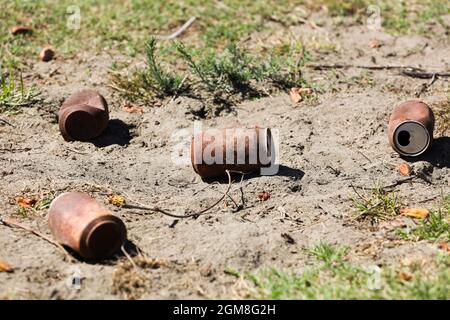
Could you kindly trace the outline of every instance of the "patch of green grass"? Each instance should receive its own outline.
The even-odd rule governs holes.
[[[172,96],[180,93],[188,89],[188,85],[186,84],[181,76],[173,72],[164,70],[158,61],[156,56],[157,50],[157,42],[155,38],[151,38],[147,43],[145,52],[146,54],[146,67],[142,69],[133,70],[129,76],[123,74],[117,70],[117,65],[114,63],[110,70],[110,86],[121,94],[122,97],[131,102],[136,102],[147,103],[151,101],[156,97],[161,98],[167,96]]]
[[[325,266],[330,267],[336,264],[342,263],[350,248],[344,247],[336,247],[331,245],[327,243],[320,243],[312,248],[309,252],[319,260],[325,263]]]
[[[427,6],[422,10],[418,11],[418,17],[419,21],[424,22],[435,20],[443,26],[448,28],[449,26],[445,24],[442,18],[442,15],[450,14],[450,3],[447,1],[435,0],[431,0]]]
[[[355,15],[364,11],[369,3],[365,0],[350,0],[346,1],[332,0],[323,0],[318,2],[323,4],[322,5],[326,6],[329,12],[333,16],[346,16]]]
[[[285,271],[274,268],[260,270],[259,272],[247,275],[246,279],[252,283],[254,288],[249,290],[247,297],[259,299],[450,299],[450,288],[448,284],[450,280],[450,259],[448,253],[428,262],[427,272],[413,264],[409,266],[395,266],[367,268],[348,262],[342,254],[346,250],[328,245],[325,249],[323,243],[317,248],[312,248],[312,252],[318,252],[323,264],[305,268],[302,272]]]
[[[400,207],[395,191],[387,191],[375,185],[369,192],[357,192],[355,189],[355,195],[352,196],[351,199],[356,210],[356,219],[369,218],[376,221],[377,219],[385,220],[398,216]]]
[[[145,71],[141,73],[143,88],[154,89],[158,93],[162,95],[174,95],[180,91],[183,84],[182,82],[183,78],[175,73],[163,71],[160,65],[156,60],[155,54],[156,50],[156,41],[153,37],[147,44],[146,49],[146,55],[148,67]]]
[[[12,64],[10,64],[8,74],[5,76],[2,69],[0,64],[0,112],[15,112],[19,111],[21,107],[29,106],[33,103],[37,101],[38,90],[34,87],[28,88],[25,87],[21,73],[18,81],[15,77]]]
[[[222,91],[230,93],[248,91],[253,82],[257,82],[270,81],[281,86],[286,87],[303,84],[304,82],[300,74],[300,68],[304,65],[306,58],[298,60],[295,65],[282,62],[283,57],[272,54],[266,57],[262,57],[250,54],[247,50],[240,48],[234,43],[228,45],[226,49],[221,52],[210,51],[203,55],[195,55],[194,51],[187,49],[185,45],[179,43],[177,47],[178,52],[188,65],[192,73],[199,78],[202,84],[207,91],[214,92]]]
[[[214,49],[191,47],[189,48],[179,41],[170,47],[164,47],[164,54],[172,56],[176,54],[183,59],[173,62],[179,70],[184,67],[179,65],[184,63],[188,70],[187,76],[183,78],[175,73],[164,71],[157,61],[156,52],[156,41],[152,40],[147,45],[147,68],[143,70],[137,70],[128,77],[123,76],[118,72],[111,70],[112,87],[118,91],[128,100],[134,102],[142,102],[146,97],[150,100],[155,96],[165,96],[181,94],[189,88],[196,87],[218,96],[223,93],[232,94],[240,93],[251,98],[261,96],[258,85],[269,85],[273,87],[285,89],[297,86],[303,86],[307,84],[302,76],[301,69],[310,57],[304,50],[300,52],[289,50],[282,54],[271,52],[265,55],[261,54],[253,54],[233,43],[228,45],[224,50],[218,51]]]
[[[397,34],[405,34],[409,32],[411,28],[411,21],[408,14],[407,4],[403,1],[401,1],[396,4],[392,4],[385,1],[382,9],[383,27],[392,33]]]
[[[450,196],[446,196],[443,200],[441,206],[436,210],[432,210],[427,218],[419,222],[417,226],[413,228],[399,229],[397,230],[397,234],[401,237],[408,240],[432,240],[430,241],[445,240],[450,241]]]
[[[51,44],[59,57],[66,57],[83,50],[96,51],[107,49],[114,49],[129,56],[145,51],[145,43],[150,35],[166,35],[173,32],[192,16],[198,17],[194,24],[180,36],[194,35],[190,42],[211,47],[222,47],[224,43],[237,41],[255,31],[267,30],[271,27],[264,22],[272,15],[283,15],[292,11],[299,4],[299,0],[289,0],[281,2],[274,0],[230,0],[215,2],[204,0],[92,0],[81,1],[63,0],[30,1],[14,0],[3,0],[0,15],[0,29],[5,31],[17,24],[31,25],[33,32],[30,36],[13,36],[7,32],[0,33],[0,56],[17,62],[24,58],[36,59],[42,45]],[[79,29],[72,29],[69,23],[75,19],[76,10],[71,9],[74,5],[78,7],[81,17]]]

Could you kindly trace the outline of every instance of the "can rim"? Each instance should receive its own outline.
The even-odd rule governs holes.
[[[396,152],[398,152],[400,155],[412,157],[418,156],[422,154],[427,151],[430,146],[432,142],[432,140],[430,134],[428,130],[421,122],[414,120],[405,120],[398,124],[393,133],[393,146]],[[408,153],[404,152],[398,147],[397,142],[396,136],[398,131],[404,123],[412,123],[417,124],[422,127],[427,136],[427,142],[424,148],[421,150],[415,153]]]

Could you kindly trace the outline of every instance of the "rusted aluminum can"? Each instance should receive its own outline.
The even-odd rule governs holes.
[[[388,128],[388,135],[389,143],[396,152],[404,156],[417,156],[422,154],[430,148],[433,140],[433,134],[435,118],[433,112],[428,105],[420,101],[414,100],[410,100],[397,105],[394,109],[390,117]]]
[[[203,178],[222,177],[226,177],[226,170],[246,172],[254,172],[264,167],[269,167],[272,161],[273,141],[270,129],[266,128],[258,128],[248,129],[232,128],[230,129],[213,129],[201,132],[193,137],[191,144],[191,162],[195,172]]]
[[[86,89],[74,93],[65,100],[59,111],[59,125],[60,131],[65,140],[69,141],[74,140],[84,141],[89,140],[98,136],[106,129],[109,120],[109,116],[107,103],[103,96],[92,90]]]
[[[107,258],[117,252],[123,244],[126,239],[126,228],[122,220],[114,215],[87,194],[78,192],[69,192],[60,195],[52,201],[49,211],[49,225],[54,238],[60,243],[72,249],[83,257],[90,260]]]

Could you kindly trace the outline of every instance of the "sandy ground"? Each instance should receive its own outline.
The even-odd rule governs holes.
[[[33,235],[20,230],[0,226],[0,257],[15,267],[14,273],[0,273],[0,295],[4,298],[70,299],[111,298],[234,298],[239,288],[235,278],[223,272],[228,268],[244,271],[254,271],[262,267],[274,266],[298,271],[309,262],[304,249],[321,241],[351,246],[350,259],[363,264],[395,264],[405,257],[429,257],[437,251],[434,245],[424,242],[407,242],[394,237],[393,230],[400,225],[413,223],[404,216],[374,225],[353,220],[354,209],[348,197],[354,193],[351,186],[371,187],[377,182],[384,187],[405,178],[398,174],[397,167],[403,160],[388,146],[386,130],[389,113],[397,103],[411,98],[426,80],[407,78],[392,70],[371,71],[356,69],[337,70],[337,77],[329,71],[305,70],[305,77],[326,87],[317,104],[294,106],[286,93],[241,103],[212,117],[200,118],[206,106],[204,102],[184,97],[165,102],[162,107],[146,106],[143,114],[130,114],[122,111],[121,102],[107,84],[107,70],[115,56],[104,53],[96,56],[81,54],[71,60],[34,63],[25,80],[38,84],[45,100],[40,105],[13,116],[1,116],[16,126],[0,125],[0,217],[13,217],[48,235],[47,209],[21,218],[14,198],[21,195],[41,197],[75,190],[88,192],[102,203],[109,193],[123,194],[128,201],[156,205],[180,214],[208,206],[220,196],[227,184],[209,184],[201,180],[189,165],[176,166],[169,160],[177,142],[171,135],[181,129],[192,131],[194,120],[202,120],[204,127],[261,126],[280,129],[280,172],[274,176],[252,177],[244,181],[245,209],[237,212],[221,205],[205,216],[177,221],[157,213],[143,215],[142,211],[120,208],[105,204],[125,221],[131,242],[157,261],[158,266],[147,271],[148,280],[138,279],[123,257],[96,264],[81,261],[71,263],[52,245]],[[371,32],[362,27],[343,27],[338,30],[313,28],[303,25],[290,30],[300,38],[325,37],[337,45],[337,52],[315,53],[314,63],[336,63],[418,65],[425,69],[449,70],[449,39],[444,36],[435,39],[418,36],[394,37],[381,32]],[[105,134],[92,142],[65,142],[59,134],[56,115],[61,103],[73,90],[85,87],[96,88],[109,101],[111,122]],[[432,207],[439,199],[428,200],[450,191],[450,137],[437,138],[431,151],[424,156],[411,162],[415,169],[429,176],[431,183],[416,178],[397,187],[399,197],[403,205]],[[431,105],[445,99],[450,81],[441,78],[420,98]],[[67,279],[78,272],[82,280],[79,290],[67,285]],[[378,38],[384,45],[374,50],[367,45],[370,38]],[[272,196],[262,203],[256,195],[261,191],[268,191]],[[239,185],[234,183],[232,197],[239,199]],[[348,80],[353,76],[363,83]],[[368,84],[363,82],[365,78],[374,79]]]

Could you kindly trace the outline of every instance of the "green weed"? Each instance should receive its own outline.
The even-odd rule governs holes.
[[[414,264],[410,266],[392,266],[367,268],[347,262],[342,254],[347,249],[339,248],[322,244],[310,250],[314,252],[320,252],[319,257],[323,264],[305,268],[302,272],[285,271],[274,268],[263,269],[253,274],[247,275],[246,279],[253,284],[254,288],[249,290],[247,297],[261,299],[450,299],[450,288],[448,284],[450,280],[450,259],[447,253],[429,262],[429,272],[425,273],[422,268],[416,268]]]
[[[388,192],[377,186],[372,188],[372,190],[363,194],[355,191],[356,194],[351,197],[351,199],[356,210],[356,218],[369,218],[372,220],[379,220],[377,219],[386,220],[392,218],[399,214],[399,205],[397,197],[394,191],[392,192]]]
[[[155,56],[156,48],[156,41],[153,37],[147,44],[146,49],[146,55],[148,67],[145,71],[141,73],[143,87],[146,88],[155,90],[157,93],[165,95],[174,95],[180,91],[183,84],[182,81],[182,77],[174,73],[170,72],[163,71],[161,67],[157,61]]]
[[[7,76],[4,76],[0,65],[0,112],[11,111],[18,111],[22,107],[28,106],[37,101],[37,97],[38,93],[35,87],[27,89],[24,84],[23,79],[21,74],[18,82],[13,73],[13,67],[11,63],[9,66],[9,72]]]
[[[445,196],[440,206],[437,210],[432,210],[429,216],[424,220],[420,221],[416,227],[403,229],[397,229],[397,234],[401,237],[408,240],[432,240],[430,241],[445,240],[450,241],[450,196]]]
[[[219,53],[212,51],[203,56],[198,56],[194,57],[193,51],[187,49],[185,45],[178,43],[177,48],[180,55],[187,63],[192,73],[198,77],[206,90],[212,92],[224,91],[229,93],[242,92],[248,91],[253,83],[268,81],[284,87],[293,86],[300,83],[304,83],[300,73],[300,68],[304,65],[306,58],[299,59],[295,65],[283,64],[281,57],[272,54],[267,57],[263,58],[250,54],[247,50],[240,48],[235,44],[231,44],[223,51]]]

